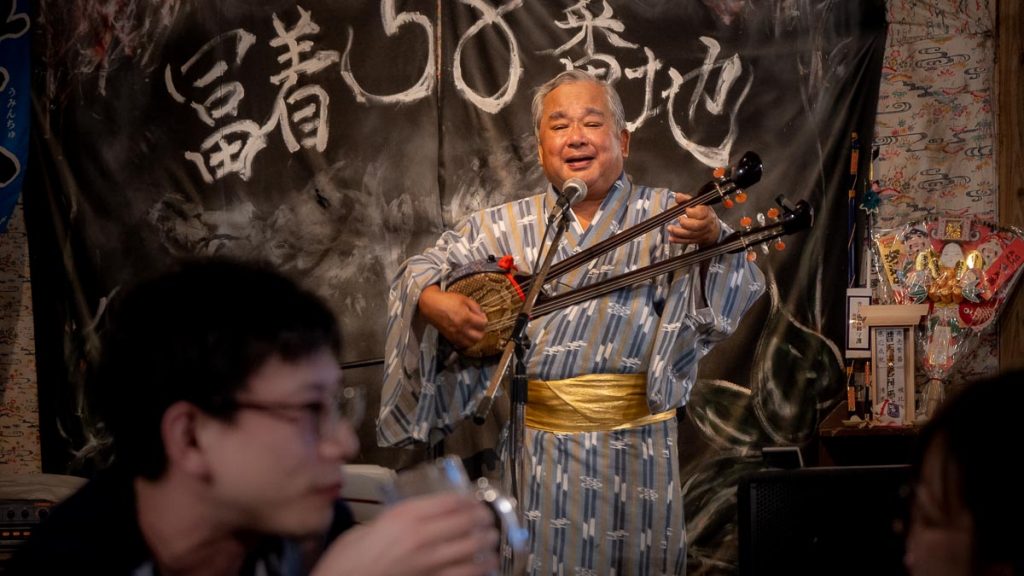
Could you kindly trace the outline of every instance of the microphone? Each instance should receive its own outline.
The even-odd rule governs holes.
[[[547,219],[548,228],[556,219],[560,221],[553,244],[547,251],[544,264],[538,267],[543,251],[538,251],[534,269],[539,270],[532,279],[533,283],[526,296],[502,355],[496,366],[484,395],[476,408],[473,418],[474,422],[479,425],[485,422],[500,384],[512,364],[513,355],[517,347],[521,347],[521,337],[525,332],[530,313],[544,283],[544,279],[546,275],[556,251],[552,249],[559,240],[567,227],[567,220],[561,220],[567,210],[584,199],[587,194],[587,185],[581,178],[571,178],[564,182],[554,209]],[[517,382],[513,376],[511,400],[522,408],[525,404],[525,381]],[[513,440],[521,445],[521,439]],[[549,231],[546,227],[544,240]]]
[[[564,183],[555,205],[555,211],[549,216],[548,223],[550,224],[560,217],[571,207],[576,205],[586,197],[588,190],[587,185],[581,178],[571,178],[564,182]]]

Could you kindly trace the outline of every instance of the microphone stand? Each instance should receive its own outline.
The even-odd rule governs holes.
[[[479,425],[484,423],[493,403],[498,387],[511,366],[510,387],[511,416],[510,427],[511,448],[509,460],[511,491],[517,502],[521,502],[519,488],[524,438],[525,407],[527,402],[527,381],[525,359],[525,351],[531,346],[525,331],[534,305],[539,295],[561,239],[568,227],[570,206],[566,205],[557,218],[557,225],[553,239],[549,246],[540,269],[532,276],[530,289],[525,298],[509,339],[505,345],[502,355],[494,370],[488,387],[474,413],[473,422]],[[550,216],[548,223],[550,225],[555,216]],[[514,356],[516,363],[511,363]]]

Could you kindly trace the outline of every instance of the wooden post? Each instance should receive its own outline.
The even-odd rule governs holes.
[[[1024,229],[1024,146],[1024,82],[1021,78],[1024,73],[1024,9],[1020,0],[998,0],[996,40],[997,150],[999,209],[1000,224],[1017,226]],[[1004,310],[1000,320],[1000,370],[1024,367],[1024,289],[1018,286],[1016,293]]]

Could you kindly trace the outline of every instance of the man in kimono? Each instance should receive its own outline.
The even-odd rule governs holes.
[[[530,535],[529,574],[682,574],[685,570],[685,531],[678,458],[676,409],[684,405],[696,378],[698,362],[715,344],[730,334],[764,287],[762,273],[741,254],[717,256],[700,266],[630,286],[530,321],[526,330],[531,343],[525,357],[528,385],[520,508]],[[539,194],[472,214],[453,230],[445,232],[434,247],[404,263],[391,287],[385,377],[377,436],[383,446],[435,441],[473,413],[489,383],[494,366],[447,353],[451,347],[464,348],[483,338],[488,320],[477,301],[443,289],[446,276],[456,267],[494,255],[512,255],[520,271],[529,273],[560,190],[569,177],[585,181],[588,195],[571,209],[571,223],[557,249],[556,262],[670,208],[688,197],[633,183],[622,167],[630,145],[622,105],[613,88],[580,70],[560,74],[539,89],[532,104],[541,165],[551,185]],[[710,246],[728,233],[710,208],[698,205],[663,229],[641,236],[548,285],[554,295],[671,257],[691,245]]]

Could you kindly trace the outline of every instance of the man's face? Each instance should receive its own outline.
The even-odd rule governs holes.
[[[927,239],[923,236],[914,234],[909,237],[906,242],[908,252],[911,258],[916,258],[917,255],[927,249],[928,245]]]
[[[603,89],[597,83],[584,81],[561,85],[543,99],[538,138],[539,161],[548,179],[556,188],[561,189],[564,182],[573,177],[581,178],[588,186],[588,199],[602,199],[622,172],[624,159],[628,154],[629,133],[624,130],[616,132],[612,113]]]
[[[986,269],[997,259],[1001,251],[1001,248],[997,241],[987,241],[979,247],[979,251],[982,257],[982,266]]]
[[[342,483],[342,465],[357,454],[358,440],[351,424],[344,420],[334,427],[321,427],[311,407],[331,402],[340,384],[341,373],[335,356],[327,348],[291,364],[274,355],[250,377],[247,387],[235,397],[241,405],[233,421],[210,423],[206,446],[209,455],[211,499],[222,507],[226,523],[242,530],[290,536],[312,535],[326,530],[332,518],[332,505],[339,495]],[[251,405],[274,406],[274,410],[246,408],[247,403]]]

